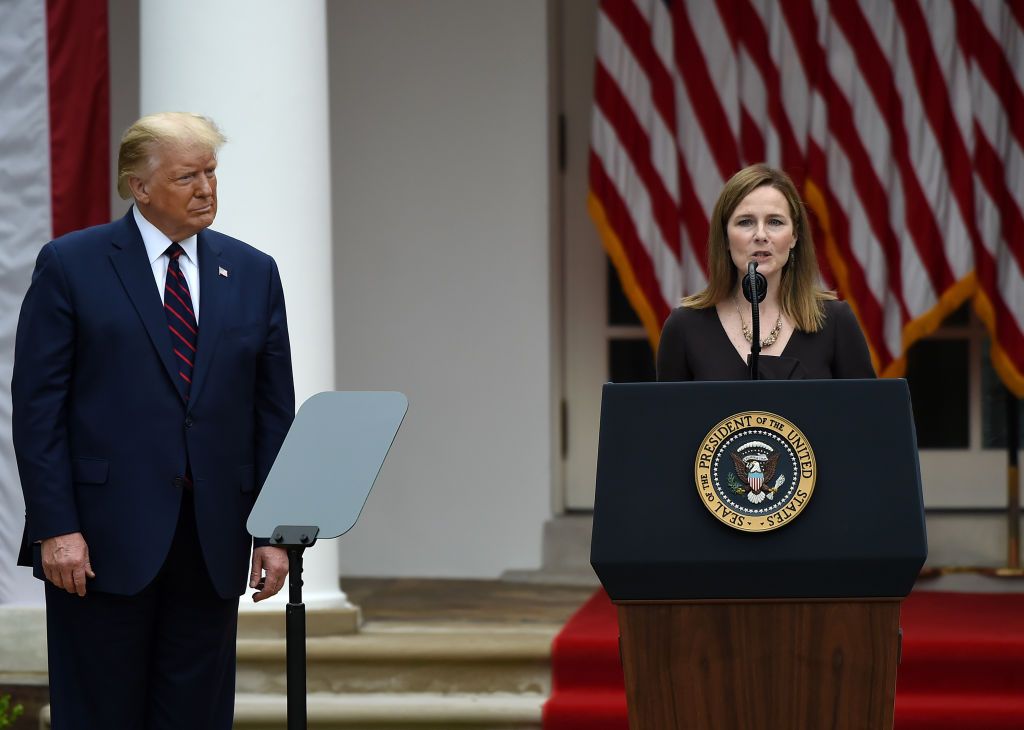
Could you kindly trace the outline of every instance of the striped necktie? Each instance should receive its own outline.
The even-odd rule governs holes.
[[[164,308],[168,323],[175,360],[178,365],[182,391],[187,400],[192,378],[197,342],[197,322],[193,308],[193,304],[187,281],[180,269],[179,259],[185,250],[177,243],[172,243],[165,252],[169,259],[164,294]]]

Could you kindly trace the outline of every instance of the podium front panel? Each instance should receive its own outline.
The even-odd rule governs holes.
[[[591,563],[609,594],[616,601],[803,598],[901,597],[908,594],[927,554],[920,471],[908,388],[904,380],[849,380],[609,384],[604,387]],[[694,479],[698,447],[715,425],[735,414],[754,411],[774,412],[798,427],[812,445],[816,463],[816,488],[801,513],[778,528],[767,532],[743,532],[720,522],[705,506]]]

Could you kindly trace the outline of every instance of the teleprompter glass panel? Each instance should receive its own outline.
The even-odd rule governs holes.
[[[646,338],[640,339],[636,338],[630,339],[621,338],[609,340],[609,379],[613,382],[619,383],[634,382],[650,382],[656,379],[654,352]]]
[[[966,339],[934,339],[918,341],[907,353],[907,379],[911,393],[919,449],[969,449],[969,411],[968,374],[969,344]]]
[[[404,394],[396,392],[320,392],[305,401],[300,408],[247,521],[247,528],[254,537],[271,537],[278,526],[314,526],[319,528],[319,538],[334,538],[347,531],[355,524],[408,408],[408,402]]]

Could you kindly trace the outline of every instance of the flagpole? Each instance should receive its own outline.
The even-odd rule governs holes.
[[[1018,401],[1014,393],[1006,387],[1005,392],[1006,396],[1007,440],[1008,545],[1007,569],[1021,574],[1020,557],[1020,499],[1018,453],[1020,440],[1019,427]]]

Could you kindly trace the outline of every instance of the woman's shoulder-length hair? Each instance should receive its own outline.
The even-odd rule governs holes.
[[[714,207],[709,228],[707,257],[709,278],[708,286],[702,292],[682,299],[682,306],[697,309],[709,308],[730,297],[736,289],[738,273],[730,255],[727,230],[730,217],[742,200],[756,188],[770,186],[780,191],[788,202],[797,243],[782,271],[779,299],[783,311],[800,331],[816,332],[823,326],[825,318],[824,302],[836,299],[836,294],[823,288],[806,209],[790,177],[782,170],[763,164],[756,164],[740,170],[725,185]]]

